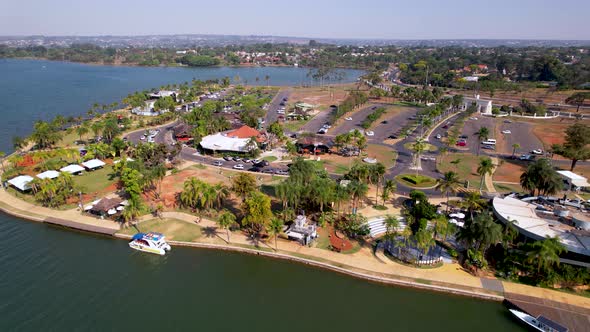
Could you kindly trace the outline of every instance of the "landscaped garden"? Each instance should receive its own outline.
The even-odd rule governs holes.
[[[121,230],[120,233],[127,235],[133,235],[139,232],[157,232],[165,234],[167,239],[168,240],[189,242],[198,240],[202,235],[202,227],[188,222],[176,219],[168,218],[160,219],[156,218],[145,221],[139,223],[134,226]]]
[[[417,174],[401,174],[395,177],[396,181],[408,187],[417,188],[429,188],[433,187],[437,185],[437,180],[431,177],[425,175]]]

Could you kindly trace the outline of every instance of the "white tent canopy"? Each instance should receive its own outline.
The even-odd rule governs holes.
[[[88,169],[96,169],[100,167],[102,167],[106,164],[104,162],[98,159],[93,159],[82,163],[82,167],[83,166]]]
[[[49,170],[47,171],[46,171],[36,175],[38,178],[43,179],[50,178],[48,179],[53,179],[59,177],[60,172],[53,170]]]
[[[75,164],[71,164],[60,169],[61,172],[67,172],[65,173],[75,174],[84,171],[84,169],[82,166]]]
[[[204,149],[216,151],[226,151],[243,152],[247,152],[246,146],[251,138],[243,138],[229,137],[223,134],[217,133],[218,134],[209,135],[202,138],[200,144]]]
[[[34,179],[30,176],[26,175],[21,175],[7,181],[9,184],[13,186],[22,191],[23,191],[27,190],[32,188],[28,185]]]

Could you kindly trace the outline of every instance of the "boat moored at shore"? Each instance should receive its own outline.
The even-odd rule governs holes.
[[[133,249],[150,253],[153,253],[161,255],[165,255],[166,252],[171,250],[171,246],[165,241],[165,237],[162,233],[150,232],[148,233],[138,233],[133,236],[131,241],[129,242],[129,246]]]
[[[539,331],[550,332],[568,332],[569,329],[543,316],[535,317],[523,312],[513,309],[508,309],[512,314],[520,320],[525,323],[532,328]]]

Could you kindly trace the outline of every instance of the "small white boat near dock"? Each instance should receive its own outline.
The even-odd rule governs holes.
[[[134,235],[132,239],[129,243],[129,246],[133,249],[140,251],[162,255],[165,255],[167,251],[171,251],[171,246],[165,241],[165,237],[162,233],[150,232],[148,233],[138,233]]]
[[[543,316],[535,317],[523,312],[513,309],[508,309],[512,314],[520,320],[532,328],[539,331],[550,332],[568,332],[569,329]]]

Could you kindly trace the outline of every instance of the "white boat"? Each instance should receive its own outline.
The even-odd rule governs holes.
[[[132,239],[129,243],[129,246],[133,249],[150,253],[153,253],[161,255],[165,255],[166,252],[171,250],[171,246],[165,241],[165,237],[162,233],[150,232],[148,233],[138,233],[134,235]]]
[[[567,332],[569,329],[543,316],[535,317],[523,312],[513,309],[508,309],[512,314],[532,328],[539,331],[550,332]]]

